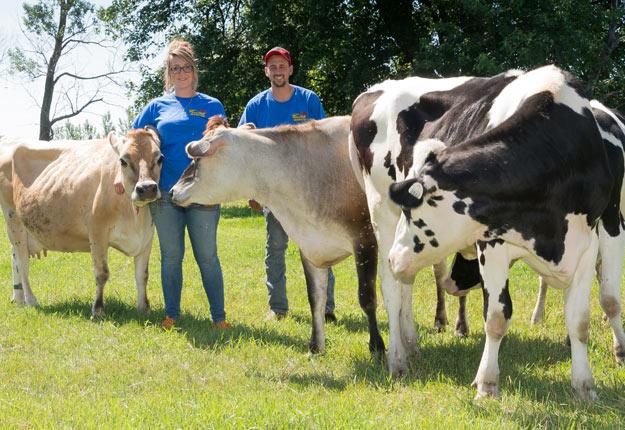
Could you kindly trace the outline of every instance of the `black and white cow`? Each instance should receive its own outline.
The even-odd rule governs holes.
[[[565,319],[571,340],[572,360],[572,386],[582,398],[596,399],[587,351],[589,316],[589,297],[598,245],[597,236],[592,231],[608,203],[612,182],[605,150],[588,101],[583,97],[580,85],[572,76],[552,65],[528,72],[512,71],[489,78],[466,77],[434,80],[418,78],[384,82],[373,87],[354,101],[350,142],[351,154],[359,159],[357,171],[364,185],[381,255],[382,291],[389,318],[389,367],[391,372],[405,372],[407,356],[417,350],[410,298],[414,276],[421,268],[444,260],[446,256],[458,251],[469,257],[477,251],[484,288],[484,310],[486,345],[475,381],[479,396],[498,396],[498,348],[512,316],[512,304],[508,289],[508,267],[513,259],[523,259],[552,285],[563,290],[565,299]]]
[[[599,241],[599,251],[596,266],[596,273],[599,284],[599,300],[606,317],[609,321],[613,332],[613,352],[617,364],[623,364],[625,360],[625,333],[623,329],[621,318],[621,301],[620,292],[625,252],[625,195],[624,178],[625,172],[624,159],[625,137],[625,119],[620,112],[610,109],[593,99],[590,103],[600,131],[608,158],[614,182],[609,203],[602,215],[597,230]],[[532,324],[540,323],[544,319],[547,282],[541,278],[539,296],[532,317]]]

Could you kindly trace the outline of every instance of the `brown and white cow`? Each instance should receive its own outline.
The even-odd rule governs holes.
[[[193,203],[208,204],[224,203],[244,198],[252,198],[270,208],[289,236],[299,247],[307,284],[308,296],[312,314],[312,333],[309,350],[316,352],[324,350],[324,314],[329,267],[354,254],[359,285],[358,292],[359,302],[368,319],[370,338],[369,343],[371,351],[384,351],[384,343],[379,333],[375,311],[376,301],[377,248],[366,205],[366,199],[351,170],[347,147],[350,117],[335,117],[293,126],[284,126],[266,129],[251,129],[249,125],[237,129],[218,127],[217,118],[212,119],[203,138],[187,145],[187,153],[194,159],[170,192],[173,201],[183,206]]]
[[[527,72],[513,71],[490,78],[408,79],[401,81],[388,81],[373,87],[354,101],[350,150],[357,162],[356,173],[362,176],[381,254],[382,291],[389,316],[389,367],[392,373],[405,371],[407,356],[417,350],[411,309],[405,304],[409,299],[414,276],[421,268],[439,262],[452,253],[460,251],[469,256],[477,251],[484,288],[486,345],[475,381],[479,396],[498,396],[498,349],[511,319],[512,307],[507,280],[510,261],[523,259],[552,285],[563,290],[565,298],[565,320],[571,341],[572,361],[572,386],[581,397],[596,399],[588,358],[589,297],[598,245],[597,235],[592,231],[608,203],[613,182],[601,138],[588,100],[582,96],[581,86],[571,75],[551,66]]]
[[[147,204],[160,197],[158,183],[162,161],[159,138],[155,129],[132,131],[122,138],[118,138],[112,131],[106,139],[83,141],[55,141],[49,142],[10,138],[0,140],[0,200],[12,249],[12,260],[14,287],[13,300],[19,304],[38,305],[29,282],[29,255],[38,254],[42,249],[67,252],[91,252],[97,289],[92,311],[93,316],[104,315],[103,290],[109,276],[107,261],[109,245],[134,258],[139,310],[150,312],[146,291],[149,258],[153,236],[153,223]],[[121,169],[126,194],[118,195],[113,188],[114,179]]]

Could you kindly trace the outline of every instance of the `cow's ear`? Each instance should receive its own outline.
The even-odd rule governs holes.
[[[147,131],[150,132],[154,139],[157,146],[160,148],[161,143],[160,138],[158,131],[154,126],[148,125],[143,128]]]
[[[118,137],[114,131],[112,131],[108,134],[107,139],[109,143],[115,152],[119,155],[123,145],[123,140]]]
[[[246,123],[241,125],[237,128],[242,129],[246,129],[248,130],[255,129],[257,128],[254,123]]]
[[[217,137],[200,139],[199,141],[192,142],[187,145],[186,148],[187,155],[191,158],[204,157],[208,157],[214,155],[218,149],[226,145],[227,143],[225,139],[221,136]]]
[[[392,201],[401,206],[408,208],[415,208],[421,205],[423,201],[424,187],[422,183],[417,179],[411,179],[409,180],[392,184],[389,188],[389,195]]]

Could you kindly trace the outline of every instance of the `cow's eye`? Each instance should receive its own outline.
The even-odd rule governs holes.
[[[164,156],[162,155],[161,154],[157,161],[157,164],[160,165],[162,164]]]
[[[127,167],[128,165],[128,163],[122,158],[120,158],[120,162],[122,167]]]

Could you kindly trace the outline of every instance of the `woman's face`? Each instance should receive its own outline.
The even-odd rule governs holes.
[[[170,68],[168,72],[169,73],[174,86],[174,90],[176,93],[193,91],[193,66],[178,56],[173,56],[170,62]],[[187,68],[188,72],[183,69]]]

